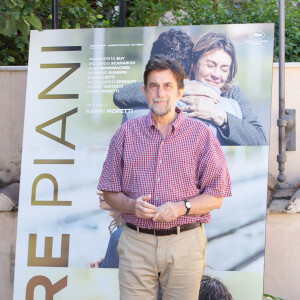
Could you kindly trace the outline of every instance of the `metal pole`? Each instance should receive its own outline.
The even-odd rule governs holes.
[[[125,0],[120,0],[120,27],[125,27]]]
[[[283,182],[287,179],[284,174],[286,158],[285,131],[287,123],[285,119],[285,0],[279,0],[279,119],[277,120],[277,124],[279,127],[279,154],[277,158],[279,174],[277,178],[279,182]]]
[[[59,29],[59,17],[58,13],[59,9],[59,0],[52,0],[52,29]]]

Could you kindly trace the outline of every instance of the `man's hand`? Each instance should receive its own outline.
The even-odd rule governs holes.
[[[197,96],[185,96],[187,97],[182,97],[181,101],[189,105],[185,106],[184,106],[180,108],[183,112],[189,112],[185,115],[189,117],[194,117],[213,122],[218,126],[219,126],[223,124],[226,117],[226,112],[222,109],[219,108],[210,98]]]
[[[136,199],[135,208],[135,215],[139,218],[152,219],[155,214],[157,210],[156,206],[152,205],[147,202],[148,201],[151,199],[151,195],[146,195],[148,196],[140,196],[140,197]]]
[[[185,206],[183,201],[180,201],[176,202],[168,202],[158,207],[156,212],[154,216],[153,217],[153,221],[160,222],[168,222],[172,221],[176,219],[180,216],[185,214],[186,210]]]
[[[196,82],[190,81],[186,82],[185,83],[183,97],[188,96],[200,96],[209,98],[212,101],[216,104],[216,103],[220,102],[219,98],[219,94],[212,88]]]

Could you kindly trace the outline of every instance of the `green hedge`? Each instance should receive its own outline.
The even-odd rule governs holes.
[[[28,61],[29,39],[29,35],[30,29],[35,29],[39,30],[52,28],[52,0],[0,0],[0,57],[1,65],[26,65]],[[68,29],[69,28],[79,28],[102,27],[108,26],[109,22],[105,20],[102,14],[103,8],[100,2],[96,1],[92,2],[87,0],[59,0],[59,22],[60,28]]]
[[[182,3],[181,10],[175,10],[174,14],[176,18],[175,25],[202,24],[229,24],[252,23],[275,23],[274,61],[278,61],[278,40],[279,34],[278,30],[279,26],[279,11],[278,0],[244,0],[240,3],[236,3],[232,0],[219,0],[215,1],[209,0],[202,0],[192,1]],[[286,61],[291,62],[300,62],[300,0],[285,0],[285,23]]]
[[[166,25],[213,24],[258,23],[275,23],[275,36],[274,61],[278,61],[278,0],[246,0],[238,4],[231,0],[200,0],[196,1],[190,0],[171,0],[167,1],[159,0],[126,0],[126,26],[155,26],[159,24]],[[0,57],[1,65],[26,65],[28,60],[29,36],[30,29],[42,30],[51,28],[52,20],[51,10],[52,0],[1,0],[0,5]],[[114,27],[119,26],[119,14],[118,10],[119,0],[104,0],[100,1],[88,0],[59,0],[59,22],[60,28],[85,28]],[[300,0],[286,0],[286,61],[300,61]],[[174,16],[172,23],[164,18],[164,14],[168,11],[172,11]]]

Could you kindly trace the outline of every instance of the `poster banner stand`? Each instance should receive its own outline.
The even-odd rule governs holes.
[[[206,123],[217,135],[226,157],[232,182],[232,197],[224,199],[222,207],[212,212],[212,221],[205,225],[208,241],[206,274],[220,279],[227,287],[235,300],[260,299],[263,292],[263,276],[268,163],[268,144],[270,117],[274,24],[239,24],[235,25],[210,25],[167,27],[123,28],[31,31],[22,160],[14,292],[14,299],[97,299],[119,299],[118,274],[114,259],[105,267],[90,268],[90,263],[96,263],[106,258],[109,251],[116,251],[119,225],[112,212],[103,206],[99,210],[99,201],[96,189],[111,138],[125,120],[148,113],[144,98],[140,98],[144,68],[151,55],[152,50],[162,34],[175,36],[184,33],[192,43],[191,52],[203,35],[211,32],[226,35],[234,46],[238,68],[227,91],[219,91],[226,107],[220,107],[227,112],[231,136],[224,138],[212,121]],[[201,84],[196,68],[191,62],[185,83]],[[185,104],[178,103],[179,108]]]

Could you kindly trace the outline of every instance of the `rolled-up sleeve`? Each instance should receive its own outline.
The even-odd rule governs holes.
[[[221,146],[214,136],[211,143],[205,147],[205,154],[203,158],[199,161],[198,174],[198,180],[200,192],[202,194],[206,194],[217,197],[228,197],[232,196],[231,191],[231,184],[229,172],[224,154],[222,150]]]

